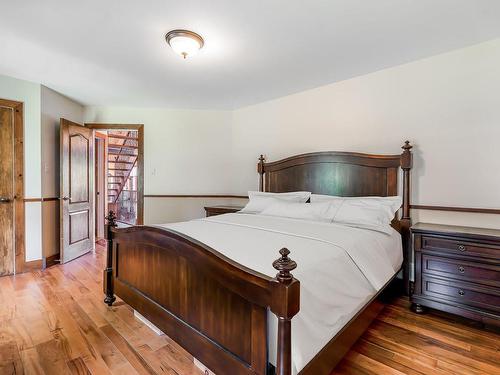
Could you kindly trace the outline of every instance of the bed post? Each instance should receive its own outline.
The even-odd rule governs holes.
[[[262,192],[264,191],[264,165],[265,159],[263,155],[261,154],[258,160],[259,160],[258,166],[257,168],[259,175],[259,191]]]
[[[289,258],[290,251],[286,248],[282,248],[279,252],[282,256],[273,263],[273,267],[279,271],[276,276],[272,281],[272,301],[271,310],[278,318],[277,355],[277,360],[276,375],[292,375],[291,337],[291,320],[298,312],[300,308],[300,283],[293,276],[290,272],[297,267],[296,262]]]
[[[401,155],[400,164],[403,171],[403,197],[402,216],[400,221],[401,229],[401,234],[403,237],[403,255],[405,260],[404,264],[403,275],[404,291],[406,295],[410,295],[411,291],[410,284],[410,266],[412,257],[412,253],[410,233],[411,222],[410,211],[410,171],[412,167],[412,156],[411,152],[412,146],[409,141],[405,141],[405,143],[402,147],[403,151]]]
[[[108,306],[112,306],[113,302],[117,299],[114,295],[113,280],[113,253],[112,228],[117,226],[116,221],[116,215],[111,209],[108,214],[105,218],[107,221],[105,232],[107,243],[107,247],[106,268],[104,271],[104,281],[103,286],[104,292],[106,296],[104,301]]]

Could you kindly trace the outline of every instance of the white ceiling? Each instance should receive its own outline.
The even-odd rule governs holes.
[[[213,109],[232,109],[300,91],[495,38],[500,36],[500,0],[184,0],[180,1],[162,0],[16,0],[3,6],[0,27],[0,73],[39,82],[87,105],[105,105]],[[174,28],[189,28],[205,37],[206,44],[197,56],[185,62],[166,45],[163,34]]]

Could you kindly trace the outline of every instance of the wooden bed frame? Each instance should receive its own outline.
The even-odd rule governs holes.
[[[111,306],[115,300],[115,294],[150,321],[218,375],[231,374],[290,375],[292,371],[291,358],[291,319],[299,312],[300,284],[290,273],[298,265],[290,258],[288,249],[280,249],[280,257],[272,264],[278,272],[274,279],[237,263],[198,241],[175,231],[146,226],[118,228],[111,212],[108,218],[107,236],[108,242],[107,267],[104,271],[105,303]],[[260,190],[269,192],[310,191],[314,193],[345,196],[397,196],[399,168],[402,168],[403,207],[401,219],[395,219],[393,225],[402,235],[404,252],[403,279],[406,291],[409,287],[410,172],[412,165],[411,145],[407,141],[399,155],[374,155],[346,152],[321,152],[300,155],[269,163],[261,156],[259,160]],[[383,306],[377,298],[384,288],[301,370],[300,375],[329,373],[374,319]],[[268,309],[278,317],[277,368],[268,363],[268,344],[267,317]]]

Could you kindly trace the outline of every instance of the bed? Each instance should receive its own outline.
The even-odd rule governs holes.
[[[182,346],[216,374],[302,374],[329,374],[336,365],[383,307],[379,297],[394,283],[401,269],[403,290],[409,291],[410,172],[412,164],[411,145],[406,142],[400,155],[375,155],[345,152],[321,152],[300,155],[269,163],[261,156],[257,165],[260,191],[281,193],[301,190],[320,194],[353,197],[368,196],[395,196],[401,186],[403,204],[400,217],[391,222],[395,232],[390,236],[346,226],[304,222],[291,219],[242,214],[230,214],[189,222],[155,226],[117,227],[112,214],[108,216],[108,243],[107,266],[104,272],[105,303],[111,306],[117,296]],[[371,242],[370,252],[362,247]]]

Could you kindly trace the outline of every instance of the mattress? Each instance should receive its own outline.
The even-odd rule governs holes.
[[[274,278],[276,272],[271,263],[278,258],[280,249],[286,247],[291,251],[290,257],[297,262],[297,267],[293,272],[294,277],[301,282],[300,312],[292,319],[292,359],[293,373],[297,374],[394,275],[400,269],[403,259],[401,237],[396,230],[388,234],[352,226],[250,214],[235,213],[216,216],[185,222],[159,225],[185,234],[202,242],[235,261],[245,266]],[[277,336],[277,317],[269,311],[268,315],[269,361],[276,366]]]

